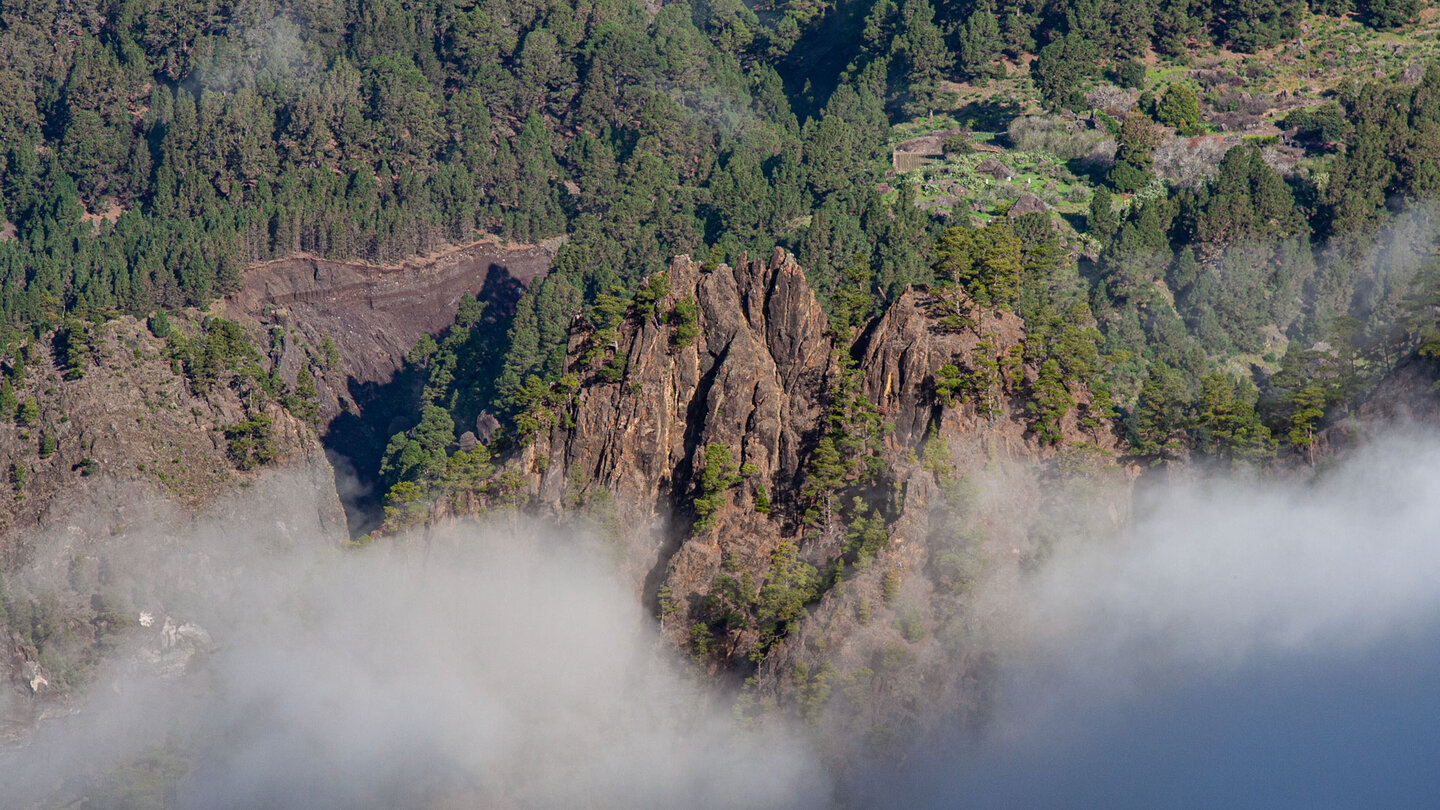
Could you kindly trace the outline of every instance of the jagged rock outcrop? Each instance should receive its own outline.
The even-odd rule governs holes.
[[[780,522],[750,509],[723,508],[712,531],[686,538],[687,509],[707,445],[718,444],[730,450],[735,471],[743,469],[750,484],[783,498],[799,487],[805,456],[817,436],[829,377],[834,373],[833,347],[824,313],[790,254],[777,250],[768,258],[709,268],[682,256],[668,269],[669,292],[646,317],[626,320],[612,346],[593,346],[594,333],[577,329],[571,344],[571,367],[585,377],[563,423],[531,445],[526,457],[546,460],[534,483],[536,496],[553,510],[601,489],[613,495],[625,530],[632,574],[648,582],[651,596],[660,584],[668,585],[678,601],[703,592],[718,567],[722,536],[726,548],[763,561],[785,531]],[[681,342],[666,315],[691,302],[695,305],[697,335]],[[606,365],[624,367],[623,376],[606,383],[599,374]]]
[[[942,328],[942,302],[923,289],[909,290],[851,344],[837,346],[820,306],[791,255],[778,249],[767,259],[707,267],[682,256],[671,263],[666,296],[629,316],[610,333],[580,321],[572,333],[568,357],[576,388],[551,428],[536,437],[515,462],[530,474],[530,493],[543,510],[559,512],[605,492],[614,499],[616,534],[637,582],[674,643],[725,669],[760,659],[756,689],[794,705],[807,699],[795,672],[876,673],[880,657],[964,693],[985,663],[978,644],[957,661],[954,644],[927,644],[965,613],[970,585],[993,570],[1018,570],[1037,558],[1067,522],[1117,527],[1126,517],[1133,473],[1111,421],[1090,412],[1091,397],[1081,384],[1066,382],[1069,406],[1049,439],[1036,433],[1030,406],[1040,369],[1023,359],[1024,324],[1011,312],[977,312],[977,325]],[[878,411],[881,475],[875,480],[854,464],[835,492],[804,486],[831,409],[842,390],[853,390]],[[777,642],[744,617],[716,620],[717,589],[751,589],[737,598],[755,610],[773,583],[772,554],[787,543],[822,577],[804,614],[791,619]],[[981,401],[939,395],[936,374],[947,363],[967,370],[988,358],[999,372]],[[723,446],[733,462],[719,491],[705,490],[706,449]],[[885,540],[877,552],[858,553],[852,535],[867,521],[882,521]],[[693,341],[684,329],[688,301],[694,303]],[[1085,482],[1083,498],[1068,482]],[[696,501],[707,498],[704,519]]]
[[[863,392],[893,427],[888,443],[895,450],[918,447],[931,426],[944,427],[948,436],[980,431],[1002,440],[1008,456],[1020,453],[1038,458],[1049,453],[1032,431],[1024,409],[1030,387],[1037,381],[1037,368],[1017,357],[1026,335],[1023,321],[1011,311],[984,312],[976,327],[959,330],[939,326],[941,302],[924,290],[910,289],[891,305],[862,340],[858,367],[864,376]],[[935,392],[935,372],[947,363],[973,364],[977,352],[987,352],[998,370],[1012,362],[1017,375],[998,374],[989,414],[981,418],[979,404],[973,401],[945,405]],[[1059,419],[1063,441],[1092,443],[1106,451],[1117,450],[1121,440],[1108,420],[1089,430],[1081,424],[1080,413],[1091,405],[1091,395],[1083,386],[1073,385],[1067,387],[1075,405]]]
[[[580,331],[572,341],[572,365],[590,376],[571,407],[573,425],[537,443],[534,451],[557,465],[540,481],[539,494],[548,503],[558,505],[567,485],[602,486],[639,509],[625,517],[647,521],[670,510],[677,483],[682,489],[708,443],[722,443],[733,450],[737,465],[754,465],[756,478],[782,490],[796,485],[803,450],[816,433],[828,374],[832,372],[832,346],[823,312],[793,258],[778,249],[768,261],[757,260],[709,269],[682,256],[669,269],[670,294],[658,304],[654,316],[626,324],[615,346],[603,347],[607,362],[624,364],[623,379],[603,385],[582,360],[588,335]],[[674,327],[661,322],[661,315],[688,298],[699,307],[699,335],[686,346],[675,345]]]

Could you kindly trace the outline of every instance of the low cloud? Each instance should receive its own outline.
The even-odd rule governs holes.
[[[1005,663],[995,715],[982,731],[926,741],[900,773],[868,774],[860,791],[874,805],[1009,807],[1210,807],[1419,806],[1440,793],[1440,778],[1428,759],[1440,746],[1440,691],[1440,541],[1440,443],[1434,435],[1410,434],[1381,441],[1312,478],[1284,481],[1226,478],[1165,485],[1151,496],[1131,530],[1118,538],[1072,538],[1017,588],[988,597],[1003,607],[993,629]]]
[[[166,574],[153,626],[134,630],[136,646],[103,673],[73,716],[45,721],[24,747],[0,756],[6,807],[101,797],[108,802],[145,781],[103,776],[117,767],[183,774],[164,790],[167,808],[309,807],[819,807],[828,804],[828,783],[806,745],[780,734],[736,731],[726,706],[676,663],[597,542],[531,527],[459,526],[345,554],[293,527],[307,524],[304,514],[279,516],[264,493],[241,500],[258,530],[211,522],[181,537],[143,542],[152,555],[183,549],[185,562]],[[182,677],[159,678],[155,662],[198,646]],[[171,646],[166,650],[161,616],[171,619]]]
[[[44,721],[23,747],[0,754],[6,808],[78,802],[114,807],[116,796],[157,795],[165,807],[828,807],[1207,807],[1420,806],[1440,793],[1440,775],[1429,761],[1440,744],[1440,571],[1440,442],[1433,434],[1411,434],[1376,443],[1319,474],[1280,481],[1249,477],[1173,482],[1148,492],[1130,529],[1118,536],[1061,538],[1033,572],[982,591],[975,614],[1001,663],[989,719],[980,727],[907,742],[902,760],[820,764],[828,744],[778,730],[741,732],[732,725],[728,695],[675,660],[602,542],[528,525],[457,526],[345,553],[320,534],[317,506],[283,478],[254,489],[190,531],[114,541],[116,575],[155,620],[118,651],[71,716]]]

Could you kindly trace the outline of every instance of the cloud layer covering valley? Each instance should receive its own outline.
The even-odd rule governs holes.
[[[1309,477],[1279,483],[1244,476],[1164,484],[1143,494],[1134,526],[1121,538],[1067,542],[1017,590],[995,595],[1006,670],[994,718],[980,734],[959,734],[915,752],[905,771],[871,782],[864,793],[879,806],[898,799],[921,806],[1034,807],[1210,807],[1419,806],[1440,793],[1432,758],[1440,743],[1440,487],[1440,443],[1432,433],[1392,435]]]
[[[272,480],[269,492],[248,496],[249,527],[212,524],[174,542],[186,548],[187,572],[154,592],[171,594],[212,637],[215,651],[195,658],[184,678],[158,679],[132,655],[103,674],[73,716],[45,722],[27,746],[0,755],[0,783],[6,784],[6,806],[25,806],[47,796],[70,800],[86,791],[85,778],[154,753],[179,758],[185,774],[169,792],[168,806],[191,808],[307,807],[312,808],[495,806],[536,807],[819,807],[827,803],[828,783],[809,749],[793,738],[736,732],[727,711],[682,674],[630,591],[621,586],[598,543],[528,528],[462,526],[345,554],[318,540],[277,544],[275,495],[286,483]]]
[[[314,507],[283,478],[273,479],[187,534],[149,538],[115,550],[157,618],[101,672],[73,715],[45,721],[25,744],[0,753],[7,808],[115,794],[114,768],[131,768],[137,758],[176,760],[170,807],[820,807],[824,806],[1147,807],[1408,805],[1440,792],[1430,757],[1440,744],[1440,464],[1440,441],[1411,433],[1376,443],[1314,476],[1279,482],[1240,476],[1173,481],[1142,490],[1133,526],[1119,537],[1068,538],[1021,580],[985,591],[980,611],[1002,663],[994,710],[984,727],[916,742],[898,767],[885,751],[871,763],[835,763],[802,731],[739,731],[732,724],[727,695],[687,674],[611,564],[605,544],[538,528],[459,526],[358,551],[340,552],[304,519]],[[182,677],[157,677],[153,650],[170,615],[206,628],[210,639]]]

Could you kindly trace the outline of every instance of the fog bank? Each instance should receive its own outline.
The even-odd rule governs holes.
[[[324,543],[276,544],[273,534],[213,525],[176,542],[209,573],[178,580],[203,600],[184,619],[199,622],[214,641],[213,653],[196,655],[183,677],[159,679],[133,655],[103,673],[74,716],[45,722],[27,747],[0,755],[6,807],[124,792],[85,781],[119,764],[157,752],[152,770],[185,773],[168,791],[164,806],[185,808],[528,807],[819,807],[828,804],[828,784],[805,746],[775,734],[741,733],[731,727],[727,705],[717,705],[676,666],[631,592],[614,576],[602,544],[530,528],[463,526],[352,553],[326,549]],[[255,495],[255,524],[272,525],[268,502]]]
[[[917,747],[903,771],[865,780],[866,802],[878,806],[1069,807],[1218,807],[1422,806],[1440,794],[1434,754],[1440,746],[1440,540],[1440,443],[1433,434],[1394,435],[1304,481],[1277,482],[1243,477],[1168,484],[1149,495],[1132,529],[1120,538],[1071,538],[1014,592],[991,594],[1005,666],[996,716],[980,734],[961,733]]]
[[[1,807],[30,807],[90,799],[90,806],[378,808],[521,807],[1208,807],[1423,806],[1440,794],[1440,688],[1440,439],[1412,433],[1375,444],[1317,474],[1284,481],[1237,476],[1171,482],[1146,493],[1133,526],[1119,537],[1062,537],[1033,572],[981,589],[976,613],[1001,662],[993,713],[984,727],[916,741],[901,733],[902,758],[876,749],[873,762],[820,762],[830,741],[734,729],[727,695],[693,676],[664,644],[603,543],[532,526],[460,526],[345,553],[321,536],[295,483],[273,478],[185,533],[112,541],[113,567],[130,572],[137,608],[154,612],[154,626],[136,629],[69,717],[46,721],[23,748],[0,751]],[[199,651],[176,674],[175,655],[188,644]],[[32,574],[41,580],[65,555],[57,551]],[[161,804],[116,802],[139,793]],[[182,639],[164,652],[163,633]]]

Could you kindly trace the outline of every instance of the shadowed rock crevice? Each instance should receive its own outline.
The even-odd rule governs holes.
[[[418,420],[425,372],[408,364],[406,356],[423,335],[439,337],[452,325],[460,299],[468,293],[486,305],[474,344],[485,348],[463,372],[467,382],[454,406],[460,433],[469,428],[494,397],[494,384],[508,346],[508,328],[526,286],[546,273],[551,254],[534,247],[508,248],[486,241],[390,268],[302,257],[271,262],[249,271],[243,290],[223,302],[229,316],[287,336],[277,364],[282,377],[292,385],[298,370],[333,345],[333,363],[315,379],[320,434],[335,474],[336,489],[345,505],[350,536],[359,536],[380,524],[385,490],[379,471],[385,448],[393,434],[411,428]]]
[[[386,383],[369,383],[350,378],[348,397],[353,407],[342,412],[330,421],[322,437],[327,456],[335,470],[336,490],[345,509],[349,532],[352,538],[373,530],[383,521],[384,487],[380,479],[380,468],[386,446],[391,436],[413,426],[419,408],[424,377],[420,370],[407,366]]]

